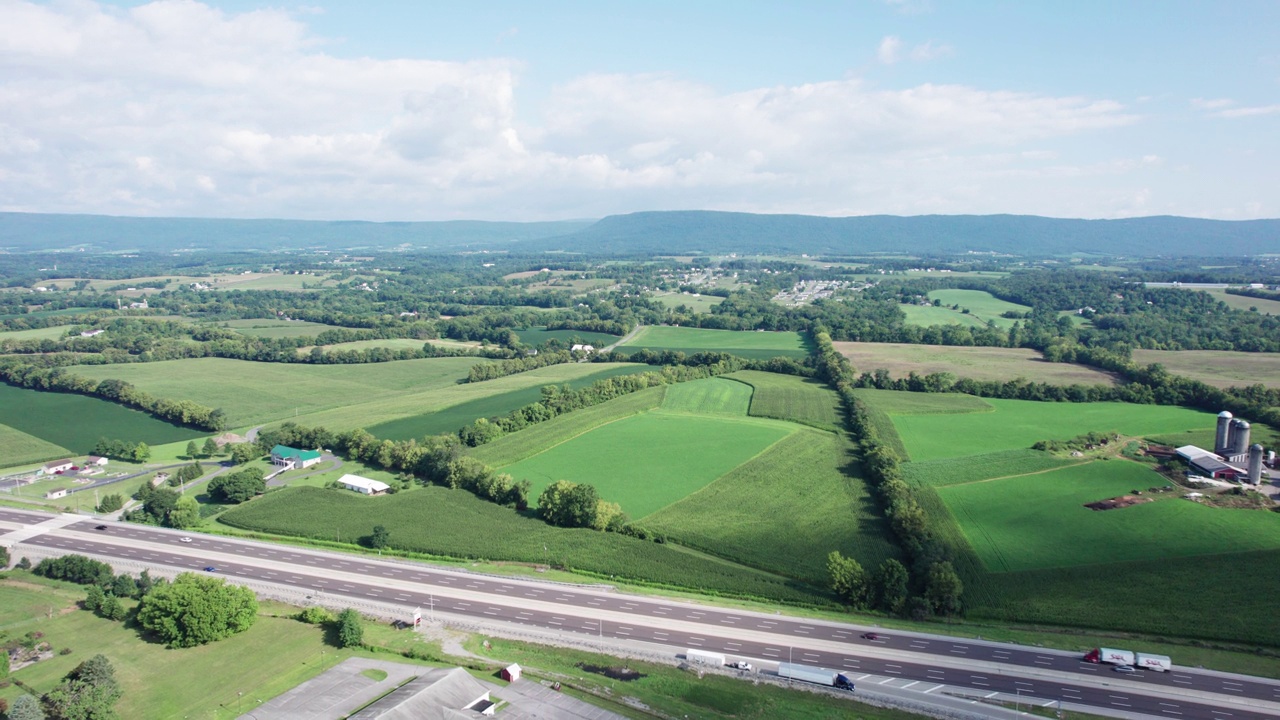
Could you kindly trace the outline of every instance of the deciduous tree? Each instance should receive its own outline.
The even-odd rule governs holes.
[[[258,604],[253,592],[246,588],[226,584],[222,579],[183,572],[172,583],[155,586],[142,600],[138,612],[138,620],[141,626],[153,633],[170,647],[192,647],[221,639],[250,628],[256,619]]]

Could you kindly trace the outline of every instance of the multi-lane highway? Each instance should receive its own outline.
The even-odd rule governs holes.
[[[0,508],[0,542],[92,555],[157,567],[202,571],[212,565],[219,574],[324,594],[329,597],[378,602],[495,622],[514,623],[593,638],[643,642],[675,648],[699,648],[766,663],[787,661],[841,670],[856,682],[893,682],[895,687],[926,693],[962,689],[981,695],[1007,694],[1114,712],[1180,719],[1239,720],[1280,717],[1280,683],[1271,680],[1181,669],[1168,673],[1141,672],[1125,676],[1106,666],[1083,663],[1077,655],[1018,646],[875,629],[876,639],[862,637],[870,628],[693,604],[599,590],[467,573],[409,563],[198,534],[181,543],[182,534],[166,529],[112,522],[101,531],[99,522]],[[49,526],[38,533],[31,528],[43,522]]]

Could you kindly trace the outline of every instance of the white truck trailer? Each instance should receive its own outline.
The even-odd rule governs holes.
[[[1109,648],[1095,648],[1086,653],[1083,659],[1087,662],[1133,667],[1161,672],[1169,672],[1172,668],[1172,660],[1167,656],[1144,653],[1136,653],[1132,651]]]
[[[836,671],[789,663],[779,663],[778,674],[781,677],[833,687],[844,688],[853,691],[855,686],[846,676]]]
[[[726,663],[726,658],[723,654],[707,651],[695,649],[688,649],[685,654],[686,660],[691,663],[694,663],[716,667],[723,667]]]

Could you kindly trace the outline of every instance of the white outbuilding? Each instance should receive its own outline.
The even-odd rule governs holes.
[[[390,487],[388,484],[353,474],[346,474],[338,480],[345,488],[354,491],[367,495],[378,495],[385,494]]]

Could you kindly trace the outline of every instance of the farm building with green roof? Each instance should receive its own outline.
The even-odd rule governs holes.
[[[282,445],[276,445],[270,452],[273,464],[283,467],[296,469],[305,468],[321,462],[321,453],[316,450],[302,450]]]

